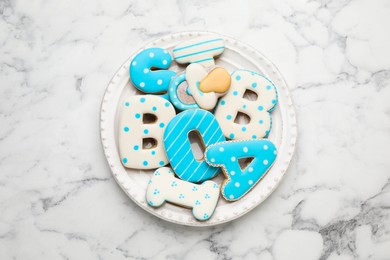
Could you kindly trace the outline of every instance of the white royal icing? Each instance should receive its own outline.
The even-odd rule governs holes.
[[[166,165],[168,161],[164,148],[163,141],[164,130],[170,121],[175,115],[175,111],[171,103],[159,96],[147,95],[139,95],[129,97],[124,101],[120,117],[119,128],[119,148],[122,162],[125,167],[139,169],[154,169]],[[154,138],[157,142],[156,146],[148,149],[143,147],[143,139]],[[151,114],[156,116],[156,121],[152,123],[143,123],[143,114]]]
[[[165,201],[186,207],[193,208],[192,212],[195,218],[199,220],[208,220],[212,215],[218,202],[219,196],[219,185],[212,181],[207,181],[199,185],[184,181],[174,177],[173,171],[167,167],[163,167],[156,170],[149,181],[146,193],[146,199],[149,205],[154,207],[158,207],[164,204]]]
[[[202,80],[207,77],[208,73],[205,67],[197,63],[193,63],[186,67],[186,78],[190,92],[199,107],[206,110],[210,110],[214,108],[218,100],[219,95],[214,92],[205,93],[200,90],[199,85]]]
[[[236,70],[231,76],[231,85],[227,94],[221,99],[216,108],[215,112],[215,116],[220,124],[225,137],[232,139],[254,139],[266,137],[271,129],[271,117],[270,113],[276,105],[277,101],[277,93],[276,88],[270,80],[259,74],[246,70]],[[244,125],[234,122],[239,111],[249,116],[250,120],[248,124]],[[243,97],[245,92],[247,89],[257,93],[257,100],[249,100]]]
[[[194,63],[199,63],[207,67],[215,65],[214,58],[224,52],[225,46],[223,38],[212,36],[207,36],[205,37],[201,37],[194,39],[186,41],[177,46],[173,50],[173,54],[174,58],[177,62],[181,64]]]

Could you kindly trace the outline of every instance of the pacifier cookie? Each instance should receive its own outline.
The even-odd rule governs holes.
[[[188,88],[191,94],[200,108],[208,110],[212,110],[217,103],[219,97],[225,94],[225,92],[229,89],[231,80],[228,72],[224,69],[220,67],[216,67],[209,72],[202,65],[195,63],[188,65],[186,72],[186,79],[188,83]]]
[[[170,202],[185,207],[192,208],[193,216],[198,220],[208,220],[212,215],[218,202],[219,196],[219,185],[212,181],[207,181],[199,185],[181,180],[175,177],[173,171],[167,167],[162,167],[155,171],[148,184],[146,194],[146,200],[149,205],[153,207],[158,207],[164,204],[165,201]]]
[[[123,104],[119,124],[119,147],[122,163],[126,168],[145,169],[151,169],[160,167],[169,163],[163,145],[163,140],[164,130],[176,113],[171,103],[159,96],[147,95],[132,96],[126,99]],[[145,121],[148,116],[155,120],[150,122]],[[150,147],[144,145],[149,141],[154,144]]]

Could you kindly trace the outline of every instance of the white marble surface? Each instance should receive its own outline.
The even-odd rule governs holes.
[[[390,259],[390,73],[390,1],[304,1],[147,1],[16,1],[4,0],[0,5],[0,259],[263,259],[267,260],[322,259],[336,260],[359,259]],[[210,30],[240,39],[256,47],[278,66],[290,86],[296,105],[299,127],[298,145],[293,164],[276,192],[255,210],[239,220],[218,227],[198,229],[178,226],[155,218],[136,206],[123,192],[112,178],[100,145],[98,125],[100,102],[107,83],[123,61],[146,42],[168,33],[188,30]]]

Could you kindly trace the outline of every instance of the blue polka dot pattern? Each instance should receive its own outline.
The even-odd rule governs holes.
[[[146,134],[148,134],[149,133],[148,129],[145,129],[144,132]]]
[[[129,107],[130,105],[130,103],[129,102],[125,102],[125,106]]]
[[[272,126],[271,121],[271,113],[277,103],[277,93],[275,85],[268,79],[262,75],[246,70],[237,70],[231,74],[231,85],[227,93],[220,100],[214,112],[215,115],[222,128],[225,137],[230,138],[230,134],[234,134],[234,138],[231,139],[240,140],[250,139],[254,134],[259,138],[265,137],[265,131],[270,130]],[[234,118],[239,112],[247,114],[251,120],[245,125],[246,130],[242,132],[242,127],[239,122],[235,122]],[[254,99],[247,100],[249,98],[244,97],[247,90],[253,92],[258,96]],[[259,120],[263,120],[263,124],[258,124]],[[238,76],[241,77],[239,81],[235,80]],[[227,117],[227,115],[232,115],[233,118]],[[224,103],[229,105],[221,105]]]
[[[143,96],[141,99],[140,97],[140,102],[143,103],[145,102],[145,98]]]
[[[263,139],[257,140],[244,140],[223,142],[209,146],[205,152],[205,158],[210,165],[222,167],[225,173],[228,178],[222,183],[221,192],[225,199],[229,201],[234,201],[243,197],[264,175],[270,168],[275,160],[277,152],[275,146],[271,141]],[[243,170],[241,168],[237,159],[238,158],[250,158],[254,158],[249,165]]]
[[[138,120],[141,116],[139,113],[136,113],[135,116]]]
[[[139,148],[138,144],[137,146],[136,144],[133,148],[135,149],[133,150],[138,150]]]
[[[144,166],[147,166],[148,164],[147,160],[146,162],[145,160],[143,163]]]
[[[232,116],[231,115],[227,115],[226,119],[229,120],[233,119],[232,118]]]
[[[238,82],[241,78],[241,76],[239,75],[238,76],[237,74],[236,79]]]
[[[124,127],[124,131],[127,132],[129,131],[129,127],[125,126],[127,127]]]
[[[161,128],[162,128],[166,125],[164,123],[160,123],[159,126]]]
[[[127,158],[123,158],[123,163],[125,163],[125,165],[128,161],[128,159]]]
[[[172,71],[167,70],[171,64],[172,59],[169,53],[165,50],[161,48],[149,48],[142,51],[134,57],[130,65],[130,78],[134,86],[145,93],[152,93],[156,94],[162,92],[167,92],[169,84],[171,79],[176,73]],[[165,93],[162,97],[169,99],[169,95]],[[153,67],[160,70],[153,71],[149,70]]]

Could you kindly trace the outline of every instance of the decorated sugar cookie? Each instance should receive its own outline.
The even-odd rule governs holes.
[[[215,111],[215,115],[222,128],[224,135],[228,138],[237,140],[240,139],[254,139],[267,137],[271,129],[271,112],[277,104],[277,93],[276,88],[270,80],[259,74],[246,70],[236,70],[231,76],[231,85],[227,93],[219,102]],[[238,112],[243,113],[250,117],[250,122],[245,125],[234,122]],[[245,99],[244,95],[247,90],[254,92],[258,97],[254,100]]]
[[[192,95],[190,94],[189,93],[188,86],[185,73],[183,73],[172,79],[172,80],[169,87],[169,97],[171,101],[176,108],[180,110],[194,109],[198,109],[200,105],[197,105]]]
[[[174,109],[170,102],[158,96],[146,95],[130,96],[124,101],[120,117],[119,128],[119,149],[123,165],[128,168],[143,169],[151,169],[163,166],[168,163],[163,144],[163,137],[165,128],[171,120],[176,114]],[[156,120],[148,123],[144,120],[149,116]],[[154,145],[150,147],[145,147],[149,140]]]
[[[203,142],[205,148],[212,144],[223,141],[225,141],[225,139],[217,121],[211,113],[207,111],[199,109],[195,109],[182,112],[173,118],[166,127],[164,135],[164,145],[167,156],[173,169],[179,178],[192,182],[201,182],[212,178],[220,172],[220,168],[208,165],[204,160],[198,161],[193,154],[188,136],[191,131],[197,131]]]
[[[175,61],[181,64],[196,63],[201,64],[206,67],[215,65],[214,58],[215,57],[223,53],[225,46],[224,41],[221,37],[208,36],[200,37],[186,41],[176,46],[173,50],[173,54]]]
[[[188,83],[188,88],[191,94],[200,108],[208,110],[212,110],[217,103],[219,97],[225,94],[225,92],[229,89],[231,80],[228,72],[224,69],[220,67],[217,67],[208,72],[205,67],[199,64],[195,63],[189,65],[186,70],[186,79]]]
[[[270,168],[276,159],[277,151],[275,146],[271,141],[263,139],[259,139],[257,140],[251,140],[229,141],[215,144],[208,147],[205,153],[206,161],[211,165],[217,167],[222,167],[226,180],[222,183],[221,192],[224,198],[229,201],[235,201],[241,198],[255,186]],[[244,170],[241,169],[238,160],[244,158],[254,158]]]
[[[163,167],[156,170],[149,181],[146,193],[146,200],[151,207],[160,207],[166,201],[185,207],[192,208],[192,212],[195,218],[199,220],[208,220],[212,215],[218,202],[219,196],[219,187],[214,181],[207,181],[199,185],[188,182],[175,178],[173,171],[167,167]]]
[[[176,73],[170,70],[167,70],[171,64],[172,60],[171,56],[167,50],[160,48],[149,48],[142,51],[134,57],[130,64],[130,78],[135,87],[141,91],[145,93],[156,94],[162,94],[168,91],[168,89],[171,79]],[[169,98],[167,93],[162,96],[167,99]]]

